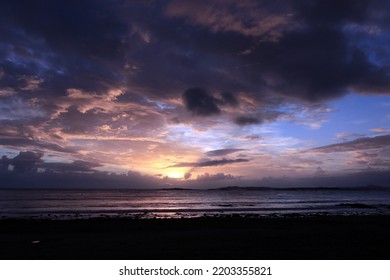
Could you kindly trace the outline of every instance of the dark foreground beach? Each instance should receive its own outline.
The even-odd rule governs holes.
[[[246,218],[233,216],[185,219],[127,219],[115,218],[64,220],[46,220],[8,219],[0,220],[0,259],[6,259],[300,259],[304,260],[315,259],[390,259],[390,216],[312,216],[306,217]]]

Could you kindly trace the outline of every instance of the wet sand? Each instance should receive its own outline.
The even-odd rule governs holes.
[[[136,219],[114,218],[64,220],[0,219],[0,259],[147,259],[299,259],[303,260],[320,259],[390,259],[390,216],[311,216],[307,217],[260,217],[254,218],[232,217],[215,217],[184,219]]]

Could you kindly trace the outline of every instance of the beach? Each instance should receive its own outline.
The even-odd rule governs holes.
[[[390,259],[390,215],[353,215],[345,216],[323,215],[289,215],[273,217],[244,217],[237,214],[215,217],[160,219],[98,218],[60,220],[42,219],[0,219],[0,259],[38,259],[42,260],[51,259],[67,260],[102,259],[224,259],[295,259],[299,260],[324,259],[342,260],[347,259]]]

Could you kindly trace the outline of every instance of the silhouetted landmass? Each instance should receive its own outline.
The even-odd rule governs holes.
[[[212,188],[208,190],[219,190],[223,191],[238,190],[270,190],[275,188],[265,187],[256,187],[248,186],[244,187],[238,186],[229,186],[225,187],[217,188]]]
[[[184,188],[178,188],[174,187],[176,188],[162,188],[159,190],[172,190],[181,191],[192,190],[194,189]]]

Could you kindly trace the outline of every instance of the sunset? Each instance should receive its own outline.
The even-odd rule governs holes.
[[[343,1],[336,3],[325,1],[278,3],[270,1],[116,1],[70,1],[55,3],[43,1],[17,1],[7,3],[1,11],[0,120],[0,153],[8,159],[18,157],[22,161],[35,159],[40,172],[112,172],[118,174],[137,172],[158,184],[164,178],[173,178],[177,184],[200,181],[207,173],[209,181],[223,181],[227,185],[249,180],[260,180],[266,177],[314,177],[319,171],[326,176],[350,175],[377,171],[389,179],[390,145],[389,50],[385,47],[389,42],[388,10],[383,8],[382,2]],[[211,182],[198,182],[201,187]]]
[[[270,216],[288,220],[292,216],[305,216],[348,218],[360,225],[360,215],[366,219],[390,216],[390,1],[264,0],[150,0],[144,1],[104,0],[2,1],[0,12],[0,173],[0,215],[5,218],[69,221],[100,218],[128,218],[136,220],[191,218],[196,225],[203,217],[221,219],[238,216],[249,224],[262,217],[271,225]],[[178,249],[166,258],[236,258],[234,254],[218,251],[196,255]],[[285,255],[266,255],[275,258],[331,258],[338,255],[336,250],[332,253],[305,254],[287,250]],[[247,246],[237,258],[263,258],[257,251],[246,254]],[[53,258],[78,258],[73,255],[54,250]],[[154,255],[141,254],[145,259],[164,258],[165,254],[154,251]],[[374,258],[357,252],[339,257]],[[33,259],[52,256],[26,250]],[[111,254],[95,258],[128,258],[126,254]],[[312,229],[306,225],[301,231],[309,235]],[[204,230],[215,223],[207,221]]]

